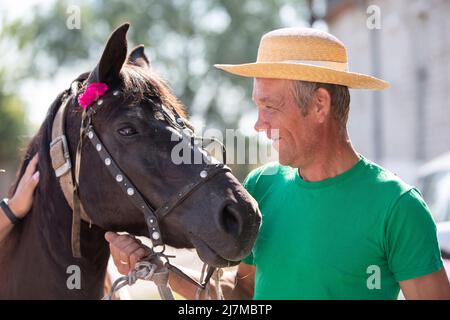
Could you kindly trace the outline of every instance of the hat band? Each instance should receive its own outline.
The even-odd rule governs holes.
[[[328,61],[324,61],[304,60],[287,60],[283,61],[280,61],[284,63],[305,64],[315,66],[323,67],[336,70],[339,71],[347,72],[348,70],[348,63],[343,63]]]

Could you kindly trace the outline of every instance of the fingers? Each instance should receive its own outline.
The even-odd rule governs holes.
[[[129,259],[131,268],[134,268],[137,262],[141,260],[143,258],[149,255],[150,253],[149,249],[141,245],[140,245],[130,254]]]
[[[141,244],[139,240],[132,237],[128,235],[119,235],[110,231],[105,234],[105,239],[109,242],[111,254],[114,262],[118,270],[122,274],[128,274],[130,269],[134,268],[136,263],[142,258],[150,253],[148,248]]]
[[[31,208],[33,200],[33,194],[39,182],[40,174],[36,169],[38,162],[38,153],[32,159],[27,166],[23,175],[20,180],[16,190],[13,196],[10,200],[10,206],[14,213],[19,217],[24,217],[28,212]]]
[[[119,236],[119,235],[113,232],[108,231],[108,232],[105,233],[105,239],[110,243]]]
[[[32,199],[30,199],[39,181],[40,175],[39,171],[36,171],[37,166],[38,162],[38,154],[36,154],[28,164],[27,167],[18,184],[16,192],[18,198],[20,198],[20,202],[25,201],[27,204],[23,207],[31,206]]]
[[[36,170],[38,162],[38,158],[39,158],[38,154],[35,154],[27,166],[26,170],[25,171],[24,176],[28,178],[31,177]]]
[[[120,261],[120,251],[118,245],[119,240],[120,242],[120,236],[117,234],[113,232],[106,232],[105,235],[105,239],[109,242],[110,252],[114,262],[118,270],[121,274],[126,274],[129,272],[126,268],[127,266],[121,264]]]
[[[131,256],[140,246],[139,244],[135,242],[131,242],[125,247],[120,250],[120,259],[119,263],[127,266],[128,268],[133,269],[136,263],[132,264],[131,261]]]
[[[39,181],[40,174],[39,171],[36,171],[37,166],[39,158],[39,154],[36,154],[32,159],[28,165],[25,172],[24,176],[26,176],[26,178],[31,177],[26,183],[25,187],[27,192],[31,194],[33,193]]]
[[[120,263],[120,250],[119,250],[112,244],[110,244],[110,250],[113,261],[119,272],[120,273],[125,275],[128,274],[129,270],[129,266]]]
[[[32,176],[26,183],[25,188],[24,186],[25,191],[29,193],[31,195],[34,191],[39,181],[40,175],[39,171],[36,171]]]

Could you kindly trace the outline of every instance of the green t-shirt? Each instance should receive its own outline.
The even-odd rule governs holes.
[[[440,270],[443,266],[437,240],[435,223],[418,190],[406,184],[395,175],[362,157],[360,161],[349,170],[338,176],[318,182],[306,182],[298,175],[298,170],[272,163],[252,171],[244,182],[244,186],[258,202],[262,215],[262,222],[259,234],[252,253],[242,262],[256,266],[254,299],[397,299],[399,292],[399,282],[423,276]]]

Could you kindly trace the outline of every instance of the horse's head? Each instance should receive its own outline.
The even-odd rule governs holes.
[[[107,83],[108,91],[90,107],[97,109],[91,119],[97,135],[122,173],[133,183],[137,190],[153,208],[160,208],[167,200],[175,198],[189,183],[201,181],[198,186],[181,201],[164,217],[158,217],[163,243],[176,247],[195,248],[203,261],[214,266],[224,266],[234,264],[248,254],[255,241],[261,218],[255,201],[230,172],[221,171],[210,179],[205,179],[205,169],[213,166],[208,157],[201,157],[201,163],[180,163],[173,161],[174,149],[180,146],[180,140],[173,137],[183,137],[187,131],[180,126],[180,118],[187,123],[183,109],[167,87],[152,70],[142,46],[136,47],[127,57],[127,45],[126,34],[129,26],[125,24],[117,29],[110,37],[98,64],[70,100],[66,129],[72,156],[76,153],[75,149],[79,140],[81,108],[76,102],[75,96],[79,96],[89,83]],[[92,144],[84,142],[82,147],[79,186],[80,199],[85,210],[94,224],[106,230],[129,232],[133,234],[150,236],[143,214],[132,202],[129,195],[121,189],[118,179],[114,178]],[[189,143],[188,152],[193,155],[204,154],[198,145]]]

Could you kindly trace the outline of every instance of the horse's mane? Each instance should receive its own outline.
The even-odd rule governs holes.
[[[39,192],[39,196],[44,197],[40,204],[44,203],[48,200],[49,194],[39,190],[45,190],[45,186],[48,185],[50,178],[50,170],[45,170],[45,164],[50,163],[49,152],[49,143],[43,143],[51,140],[51,131],[53,120],[64,96],[66,95],[67,90],[58,95],[51,105],[48,111],[45,119],[37,133],[34,136],[26,148],[26,150],[22,158],[21,164],[16,174],[16,178],[9,191],[8,197],[12,197],[16,190],[19,182],[23,175],[29,163],[35,154],[39,152],[39,158],[38,169],[40,173],[39,185],[35,192]],[[3,257],[8,255],[16,246],[23,229],[23,224],[17,224],[0,243],[0,263],[7,263],[7,261],[3,261]],[[34,201],[33,206],[40,205],[35,203]]]
[[[159,98],[163,104],[174,109],[180,116],[185,117],[187,116],[184,106],[179,101],[172,93],[167,83],[155,72],[149,68],[144,68],[128,63],[123,65],[121,73],[124,94],[129,97],[138,102],[144,99],[150,95]]]

